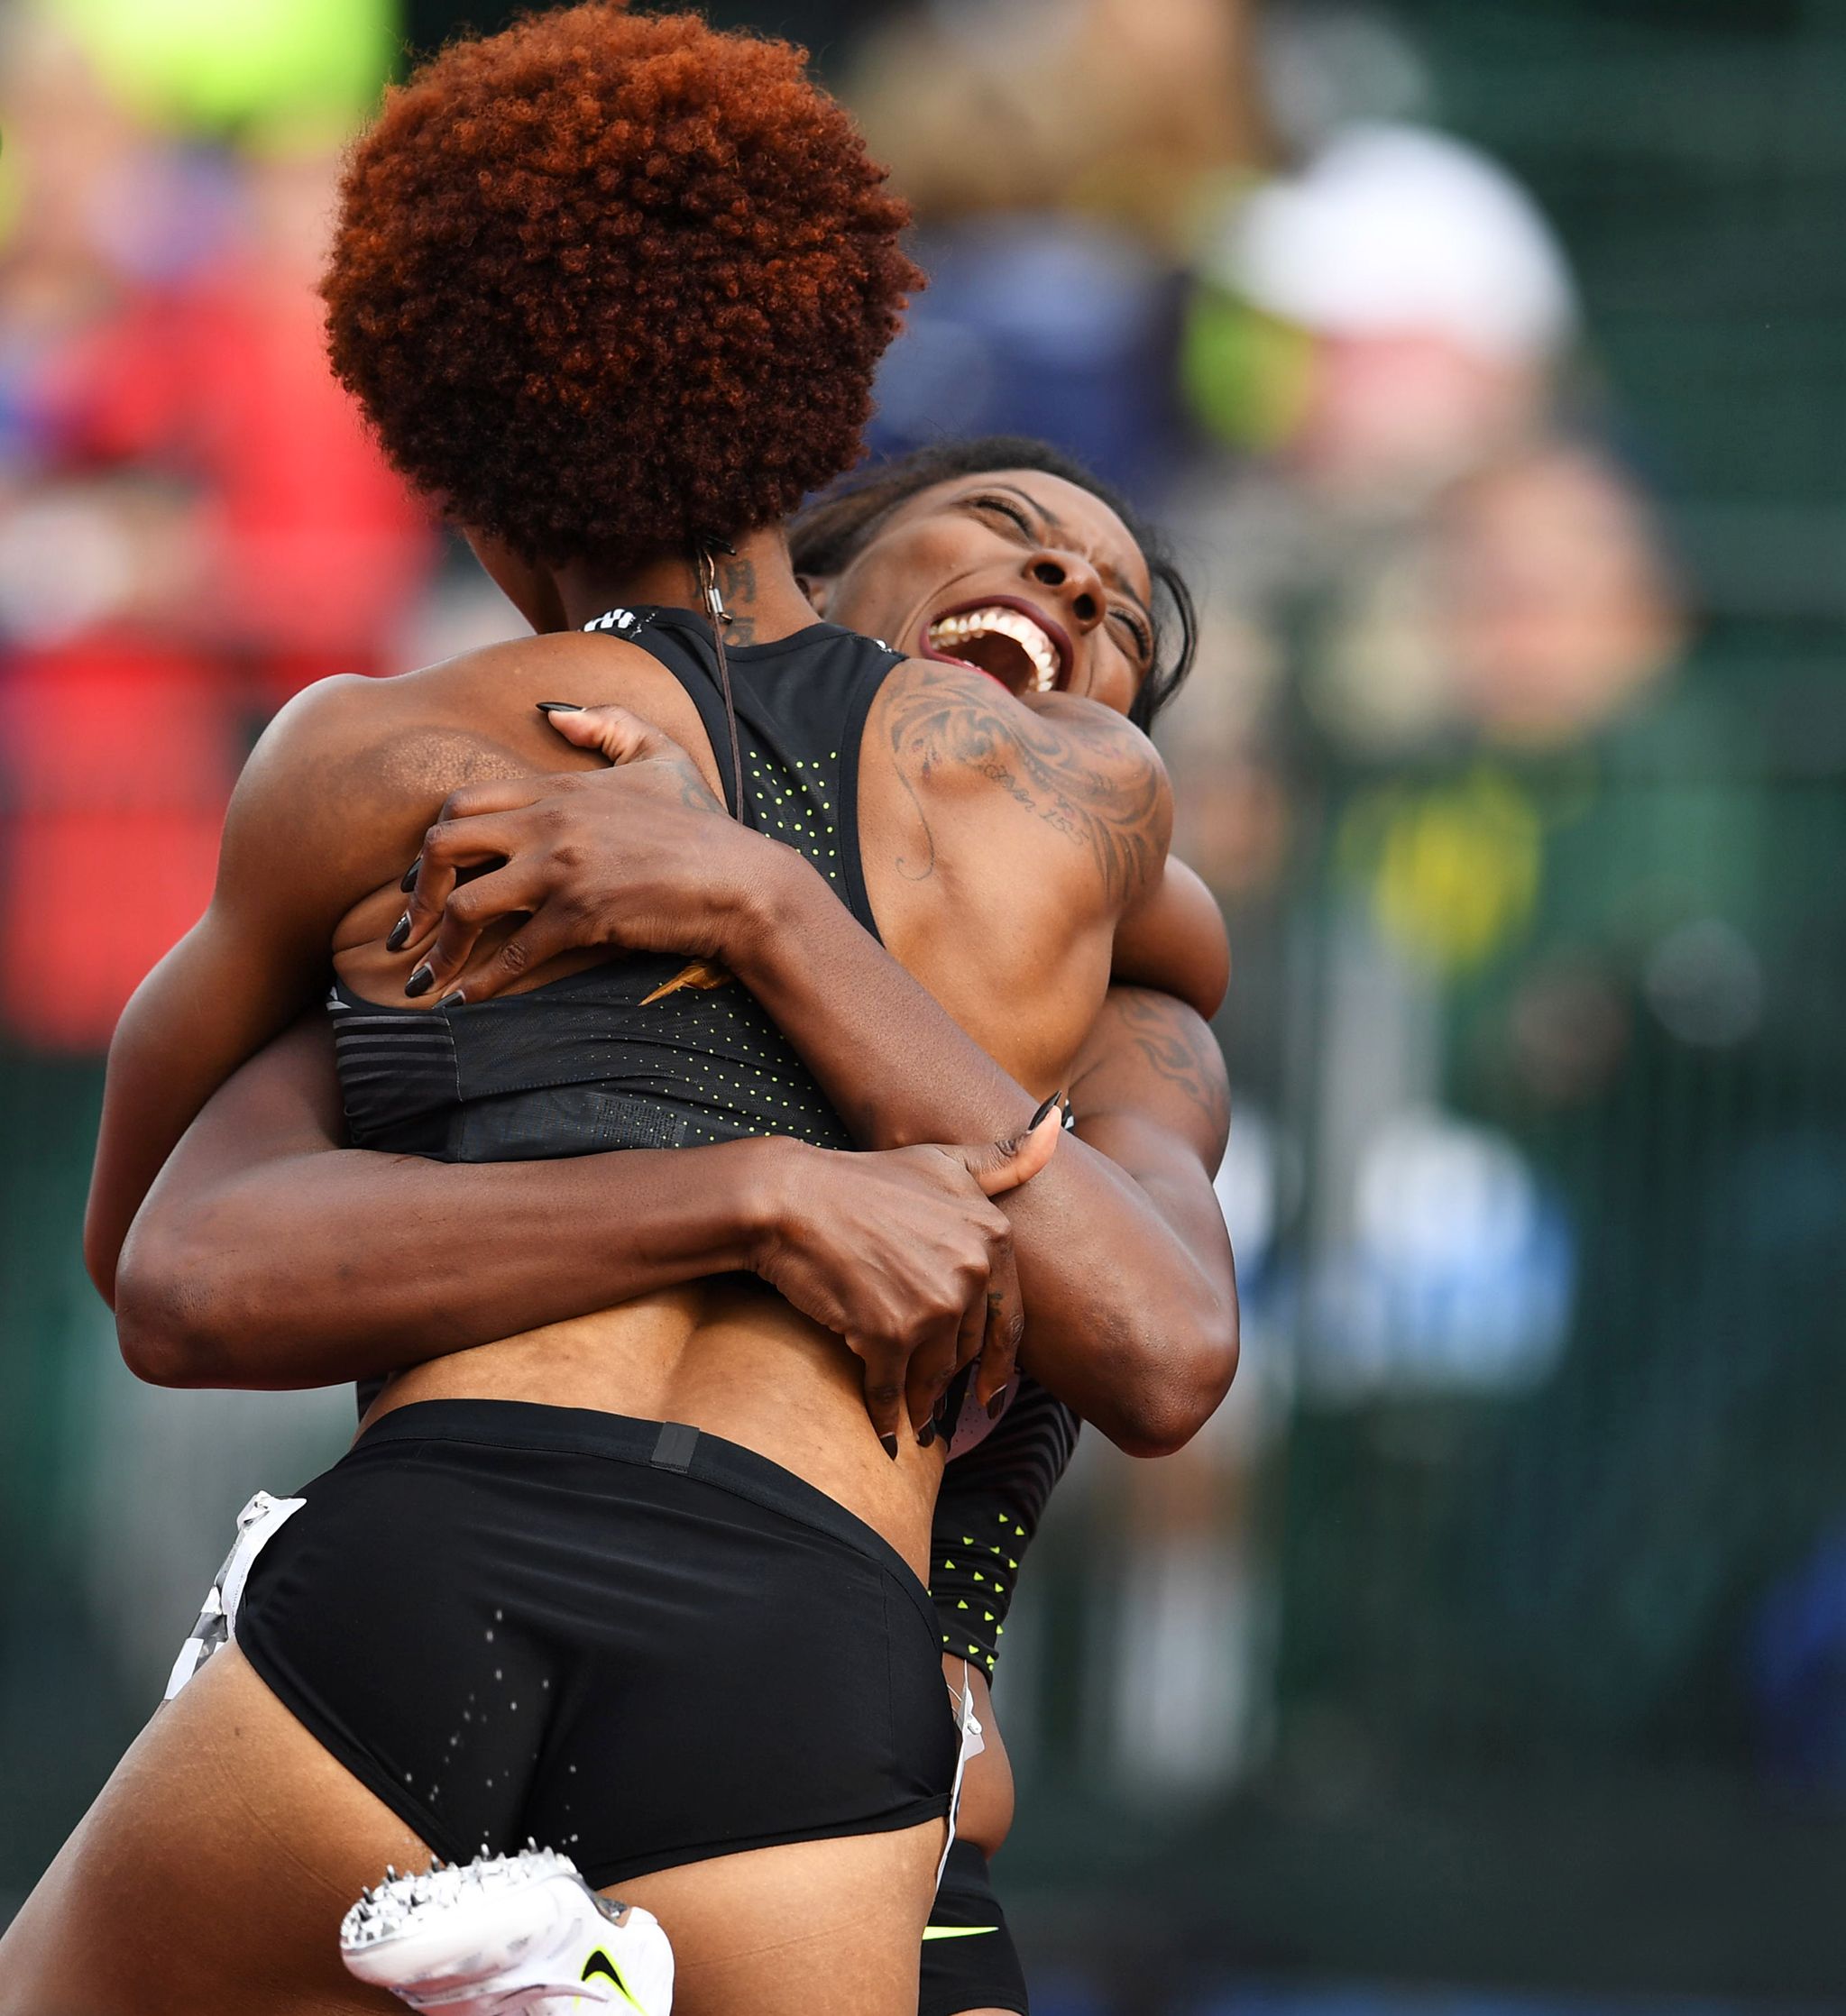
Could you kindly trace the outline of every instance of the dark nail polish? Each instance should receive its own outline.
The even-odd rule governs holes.
[[[986,1412],[989,1420],[997,1419],[1006,1406],[1008,1396],[1006,1388],[1002,1388],[987,1404]]]
[[[894,1434],[881,1434],[879,1440],[888,1457],[894,1462],[897,1460],[899,1452],[898,1437]]]
[[[413,861],[406,872],[400,882],[400,890],[404,893],[410,893],[414,890],[420,869],[420,855],[418,859]]]
[[[927,1420],[918,1433],[916,1437],[918,1447],[924,1449],[930,1448],[937,1438],[937,1430],[933,1420]]]
[[[1037,1127],[1064,1096],[1061,1090],[1047,1097],[1036,1110],[1028,1124],[1027,1132]]]
[[[438,1008],[447,1010],[464,1005],[466,1001],[465,992],[456,988],[440,998],[437,1004]]]
[[[394,953],[400,949],[409,939],[411,921],[409,913],[406,912],[393,927],[385,942],[386,951]]]
[[[404,987],[404,994],[410,998],[419,998],[432,988],[435,983],[435,976],[430,967],[426,963],[418,965],[409,976]]]
[[[580,703],[575,703],[555,701],[543,701],[537,703],[538,710],[549,714],[583,710]]]

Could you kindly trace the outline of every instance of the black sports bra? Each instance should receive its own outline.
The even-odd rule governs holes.
[[[740,983],[647,998],[687,964],[681,955],[628,955],[516,995],[427,1011],[365,1001],[335,983],[329,1002],[347,1123],[354,1145],[455,1161],[546,1159],[628,1147],[662,1148],[719,1142],[750,1134],[785,1133],[832,1149],[853,1145],[829,1103],[777,1028]],[[816,624],[784,639],[728,650],[744,777],[739,793],[710,633],[703,618],[682,609],[616,609],[588,626],[643,647],[675,676],[697,707],[730,802],[749,823],[799,850],[826,877],[864,927],[877,934],[861,869],[857,811],[859,750],[867,715],[880,684],[903,655],[834,625]]]

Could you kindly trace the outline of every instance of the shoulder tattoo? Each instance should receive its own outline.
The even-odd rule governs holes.
[[[965,674],[925,672],[910,678],[886,701],[886,724],[900,775],[915,800],[912,774],[926,781],[935,768],[954,765],[975,771],[1090,858],[1108,902],[1125,906],[1164,860],[1168,822],[1166,781],[1157,756],[1115,718],[1075,709],[1049,719],[996,693],[991,702],[972,690]],[[931,853],[923,866],[910,872],[920,880],[933,869],[934,839],[918,804]]]

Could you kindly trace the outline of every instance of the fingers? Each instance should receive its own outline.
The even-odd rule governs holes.
[[[597,751],[614,764],[685,755],[681,746],[645,719],[613,703],[587,707],[569,707],[562,703],[539,703],[554,730],[575,747]]]
[[[849,1345],[865,1363],[865,1402],[868,1414],[887,1455],[895,1462],[899,1452],[899,1433],[904,1425],[905,1354],[897,1347],[868,1340],[849,1338]]]
[[[1015,1139],[962,1151],[969,1168],[987,1196],[993,1197],[1020,1187],[1045,1167],[1055,1150],[1062,1126],[1064,1094],[1057,1093],[1042,1105],[1026,1130]]]
[[[934,1415],[941,1394],[964,1360],[961,1348],[963,1332],[968,1326],[967,1310],[933,1328],[911,1355],[906,1374],[906,1404],[910,1425],[919,1443],[927,1447],[935,1438]],[[979,1347],[979,1314],[983,1299],[978,1295],[971,1302],[976,1319],[969,1346],[969,1355]]]
[[[519,930],[492,948],[477,950],[446,984],[445,993],[459,994],[468,1003],[480,1002],[498,994],[562,954],[580,948],[580,942],[557,904],[543,903]]]
[[[996,1253],[984,1301],[985,1321],[979,1368],[972,1389],[977,1403],[991,1413],[1002,1393],[1016,1374],[1018,1353],[1024,1329],[1024,1313],[1015,1254],[1010,1241]]]
[[[543,874],[530,862],[517,860],[455,889],[445,904],[435,933],[406,984],[405,991],[412,999],[435,992],[444,994],[453,992],[464,970],[468,967],[483,933],[509,918],[524,916],[538,909],[546,894]]]
[[[386,950],[395,952],[418,948],[436,930],[456,887],[460,869],[506,857],[514,850],[517,830],[510,819],[489,812],[464,815],[452,821],[445,814],[427,829],[420,853],[404,881],[410,893],[405,912],[386,939]],[[499,809],[502,816],[519,808],[504,807]]]

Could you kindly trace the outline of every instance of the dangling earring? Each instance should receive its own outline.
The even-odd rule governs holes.
[[[742,823],[744,820],[740,743],[724,636],[732,618],[724,608],[718,580],[713,549],[734,555],[735,549],[723,540],[696,537],[693,543],[695,571],[712,632],[713,646],[729,735],[734,801],[727,809]],[[722,965],[708,960],[693,961],[642,999],[644,1006],[686,988],[711,990],[729,984],[734,976]]]

